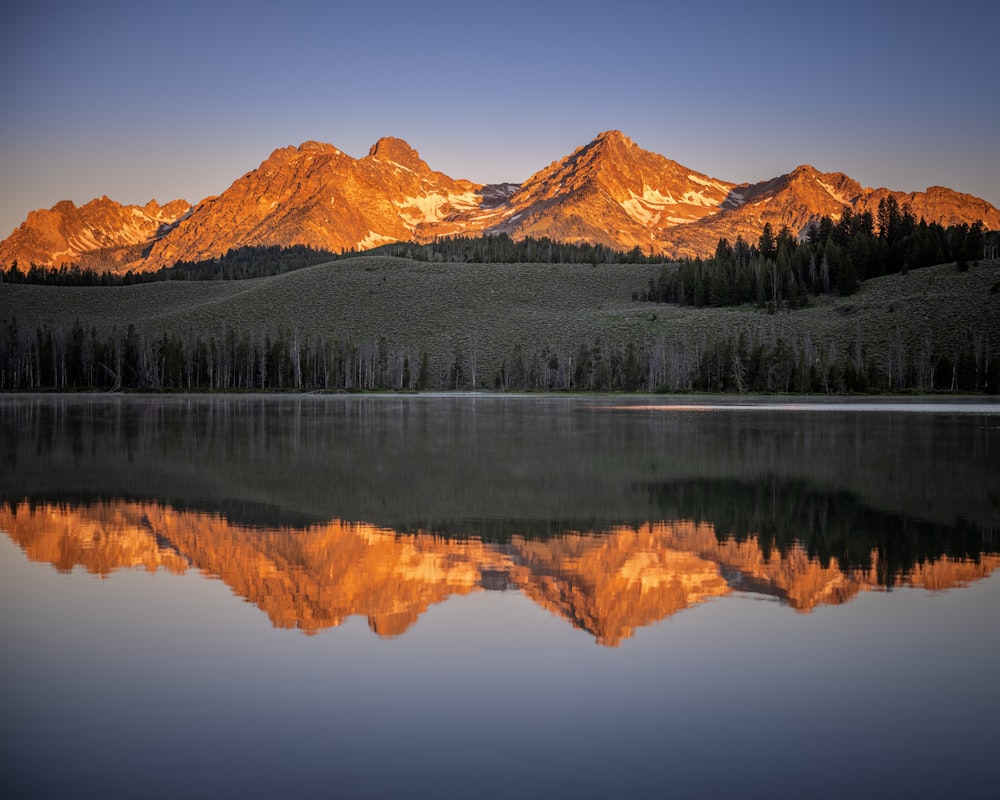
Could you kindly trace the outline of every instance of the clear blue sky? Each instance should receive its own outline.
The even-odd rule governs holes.
[[[641,146],[721,179],[737,182],[766,179],[808,162],[824,171],[842,171],[866,185],[913,191],[938,183],[1000,204],[1000,69],[996,63],[1000,2],[957,0],[945,4],[843,1],[825,4],[777,2],[473,2],[298,2],[96,2],[15,5],[5,10],[0,41],[0,237],[6,237],[31,211],[67,198],[79,204],[103,194],[125,204],[184,197],[191,203],[220,192],[278,148],[312,139],[326,141],[359,158],[382,135],[406,139],[435,170],[480,182],[520,181],[607,129],[621,129]]]

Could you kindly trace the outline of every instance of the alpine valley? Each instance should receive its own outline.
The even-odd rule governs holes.
[[[987,230],[1000,230],[1000,211],[985,200],[938,186],[912,193],[865,187],[843,173],[822,173],[807,164],[761,183],[737,184],[703,174],[640,147],[619,131],[609,131],[531,176],[525,183],[478,184],[433,171],[407,143],[397,138],[381,138],[363,158],[353,158],[330,144],[311,142],[274,151],[262,164],[238,179],[219,196],[205,198],[193,206],[183,200],[126,207],[104,196],[79,207],[65,200],[46,210],[36,210],[0,244],[0,265],[57,267],[72,264],[100,271],[153,271],[181,261],[208,260],[241,246],[303,246],[335,252],[362,251],[395,241],[429,242],[439,237],[508,233],[515,239],[535,237],[570,243],[590,243],[670,258],[712,255],[720,238],[756,241],[768,222],[775,231],[786,225],[798,237],[824,215],[837,219],[845,207],[874,214],[880,202],[891,196],[917,218],[947,226],[981,221]]]

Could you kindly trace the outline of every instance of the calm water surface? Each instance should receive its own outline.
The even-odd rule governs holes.
[[[0,397],[0,656],[3,796],[16,797],[793,797],[995,797],[1000,697],[1000,406],[989,403],[803,403],[566,397]]]

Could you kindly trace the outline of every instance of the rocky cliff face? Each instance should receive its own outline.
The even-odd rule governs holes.
[[[637,246],[644,252],[663,252],[670,247],[670,231],[738,206],[740,201],[733,193],[733,185],[693,171],[673,161],[641,149],[619,131],[602,133],[592,142],[534,175],[513,194],[502,211],[502,219],[489,227],[489,232],[508,232],[517,237],[549,237],[559,241],[600,243],[616,249],[631,249]]]
[[[804,236],[811,224],[825,215],[838,220],[846,205],[856,212],[869,211],[875,218],[881,200],[890,196],[895,198],[899,207],[909,206],[915,217],[947,226],[982,221],[987,229],[1000,229],[1000,212],[986,201],[941,187],[931,187],[925,192],[906,193],[884,189],[864,188],[856,181],[842,173],[822,173],[808,165],[802,165],[785,175],[755,184],[742,184],[733,188],[734,207],[715,215],[707,216],[688,226],[675,228],[670,238],[671,253],[676,256],[704,256],[713,252],[721,237],[733,242],[737,236],[756,244],[765,225],[770,223],[775,233],[785,225],[797,236]]]
[[[79,209],[65,201],[47,211],[35,211],[0,247],[0,265],[81,263],[117,269],[155,270],[182,260],[207,260],[244,245],[304,245],[333,251],[364,250],[392,241],[430,241],[439,236],[508,233],[516,238],[546,236],[559,241],[592,243],[670,257],[712,255],[719,238],[757,240],[767,222],[777,231],[784,224],[799,236],[820,216],[838,217],[845,206],[875,212],[881,199],[891,194],[917,217],[946,225],[981,220],[988,229],[1000,229],[1000,211],[983,200],[938,186],[912,194],[863,187],[843,173],[822,173],[807,165],[761,183],[738,185],[703,174],[639,147],[619,131],[609,131],[533,175],[525,183],[484,186],[433,171],[404,140],[381,138],[364,158],[354,159],[332,145],[312,142],[279,150],[217,197],[207,198],[190,210],[179,200],[166,206],[122,207],[103,197]]]
[[[877,553],[869,570],[842,570],[835,560],[824,566],[797,547],[784,555],[762,553],[755,540],[720,542],[712,526],[683,520],[619,528],[599,533],[570,532],[544,540],[514,538],[506,545],[445,538],[428,533],[408,535],[362,523],[336,521],[303,529],[261,529],[236,525],[216,515],[180,511],[152,502],[117,501],[78,507],[22,504],[0,509],[0,525],[33,561],[48,563],[65,572],[79,566],[101,577],[128,567],[182,573],[191,568],[223,580],[235,594],[260,607],[275,627],[300,629],[308,634],[339,625],[350,616],[365,616],[373,633],[390,637],[405,633],[431,605],[479,590],[516,589],[546,609],[593,635],[601,645],[616,646],[638,629],[710,599],[738,591],[775,597],[799,612],[847,602],[860,592],[879,588]],[[985,554],[976,562],[940,558],[920,565],[894,583],[937,591],[980,580],[1000,567],[1000,556]]]
[[[183,260],[209,259],[241,245],[303,245],[333,251],[369,249],[387,242],[416,239],[423,241],[466,231],[469,214],[483,203],[483,187],[432,171],[409,145],[399,139],[385,138],[376,143],[365,158],[354,159],[331,145],[312,142],[275,151],[264,163],[232,184],[222,195],[202,201],[171,235],[156,242],[142,265],[147,269],[156,269]]]
[[[78,264],[100,270],[124,271],[132,264],[142,263],[144,252],[149,245],[168,233],[191,208],[185,200],[174,200],[161,207],[154,199],[144,206],[124,206],[106,197],[101,197],[79,207],[68,201],[62,201],[49,209],[30,212],[25,222],[0,244],[0,265],[9,266],[15,262],[25,271],[33,264],[57,267],[66,264]]]

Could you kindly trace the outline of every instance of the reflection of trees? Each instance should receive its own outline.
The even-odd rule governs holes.
[[[765,556],[775,553],[782,559],[799,546],[825,567],[835,560],[844,570],[876,570],[880,585],[892,586],[919,565],[943,558],[977,561],[983,552],[997,552],[996,542],[960,516],[950,526],[886,512],[864,505],[855,495],[842,491],[828,491],[803,481],[772,478],[760,481],[708,480],[648,484],[646,488],[663,516],[688,518],[712,524],[720,541],[731,539],[741,543],[753,538]]]
[[[450,535],[474,535],[500,540],[516,535],[547,535],[568,529],[595,529],[665,517],[646,485],[710,481],[765,484],[802,480],[833,495],[849,493],[865,505],[950,525],[961,514],[983,527],[996,526],[997,450],[1000,434],[972,416],[759,412],[686,413],[605,408],[596,399],[490,398],[244,396],[82,397],[0,397],[0,498],[142,498],[264,526],[302,526],[335,518],[361,519],[397,530],[430,529]]]

